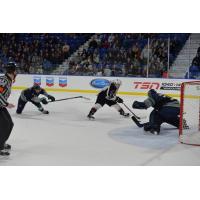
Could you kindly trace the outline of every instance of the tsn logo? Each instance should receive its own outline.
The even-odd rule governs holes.
[[[159,89],[160,87],[160,83],[156,82],[134,82],[134,89]]]

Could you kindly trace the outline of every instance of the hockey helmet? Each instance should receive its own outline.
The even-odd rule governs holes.
[[[120,87],[122,83],[121,80],[117,79],[114,80],[110,82],[116,85],[116,86]]]
[[[150,89],[148,92],[148,97],[151,97],[155,95],[156,94],[158,93],[153,89]]]
[[[40,85],[35,84],[35,86],[34,84],[32,88],[35,90],[41,90],[41,89]]]
[[[17,63],[11,62],[10,62],[6,65],[5,70],[6,68],[6,73],[12,73],[16,72],[17,65],[15,64]]]

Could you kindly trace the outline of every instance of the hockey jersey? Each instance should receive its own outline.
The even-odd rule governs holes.
[[[9,97],[11,93],[12,82],[11,78],[7,75],[3,75],[5,76],[0,76],[0,107],[6,107],[8,104],[7,100]]]
[[[48,93],[43,89],[40,89],[42,90],[38,93],[36,93],[36,91],[31,87],[32,88],[28,88],[22,91],[20,97],[23,101],[28,102],[26,101],[40,102],[40,100],[38,96],[41,94],[47,97],[48,97]]]
[[[111,84],[103,89],[103,90],[98,94],[104,96],[106,99],[115,101],[116,99],[116,95],[118,91],[119,88],[113,83],[111,83]]]
[[[152,107],[158,110],[164,106],[173,107],[178,107],[179,109],[180,105],[180,104],[178,100],[166,95],[162,94],[156,92],[155,90],[151,89],[148,93],[148,97],[144,102],[147,108]]]

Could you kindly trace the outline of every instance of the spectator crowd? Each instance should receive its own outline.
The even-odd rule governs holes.
[[[160,38],[160,34],[134,33],[120,33],[86,34],[82,34],[77,34],[0,34],[0,66],[4,66],[9,61],[14,61],[19,65],[21,73],[47,74],[51,73],[67,59],[66,70],[63,74],[74,75],[105,76],[130,76],[146,77],[148,72],[149,77],[163,77],[166,72],[168,64],[168,36]],[[170,63],[174,59],[184,42],[178,39],[177,35],[170,40]]]
[[[67,59],[72,52],[80,45],[86,41],[90,34],[86,34],[86,38],[80,41],[77,39],[81,36],[85,34],[26,34],[4,34],[0,34],[0,66],[4,66],[7,62],[12,61],[16,62],[19,65],[21,73],[50,73],[54,69],[66,59]],[[77,43],[77,47],[71,49],[68,43],[68,39],[73,48],[73,42],[78,40],[80,44]]]
[[[92,39],[88,45],[88,47],[77,53],[74,57],[69,60],[68,67],[66,74],[73,75],[83,75],[106,76],[131,76],[146,77],[147,73],[147,65],[148,67],[148,73],[149,77],[164,77],[167,70],[168,64],[168,38],[159,38],[159,34],[136,34],[124,33],[122,34],[95,34]],[[180,50],[183,43],[180,39],[175,38],[170,41],[170,64]],[[147,42],[149,37],[149,43]]]

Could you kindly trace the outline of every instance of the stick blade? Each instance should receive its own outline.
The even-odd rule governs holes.
[[[81,96],[80,98],[82,98],[86,100],[92,100],[89,98]]]
[[[140,121],[134,116],[131,117],[131,118],[139,128],[142,128],[144,125],[140,123]]]

